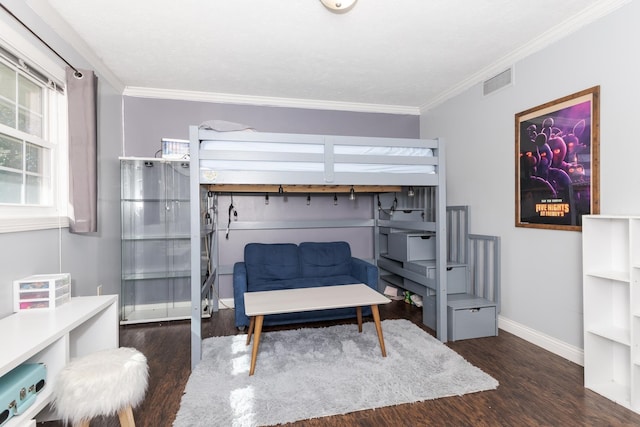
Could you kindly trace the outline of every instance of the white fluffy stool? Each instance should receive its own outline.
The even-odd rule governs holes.
[[[54,407],[65,424],[70,422],[75,426],[88,426],[91,419],[97,416],[118,414],[121,426],[135,426],[132,409],[142,401],[146,392],[148,380],[148,368],[146,356],[134,348],[122,348],[100,351],[73,360],[63,368],[57,377],[54,387]]]

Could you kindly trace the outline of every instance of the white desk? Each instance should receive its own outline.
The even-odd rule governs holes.
[[[45,387],[39,393],[35,403],[22,414],[11,418],[4,427],[18,426],[31,420],[51,402],[53,385],[56,375],[71,359],[104,349],[117,348],[119,344],[118,295],[103,295],[105,296],[75,297],[69,302],[57,308],[49,310],[28,310],[15,313],[0,320],[0,330],[3,336],[0,354],[0,377],[26,361],[45,363],[47,368],[47,375]]]
[[[250,317],[250,324],[246,342],[249,346],[255,327],[255,335],[249,376],[255,373],[255,367],[263,322],[265,315],[342,308],[356,307],[358,326],[359,332],[362,332],[362,306],[371,306],[373,316],[383,357],[386,357],[386,353],[380,319],[378,305],[389,303],[390,299],[365,284],[351,284],[345,285],[253,292],[244,293],[245,303],[245,314]]]

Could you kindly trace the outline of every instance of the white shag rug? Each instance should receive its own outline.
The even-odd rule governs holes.
[[[246,334],[232,336],[208,338],[203,341],[203,357],[189,378],[174,425],[178,427],[217,426],[259,426],[272,425],[393,405],[460,395],[498,388],[498,382],[408,320],[386,320],[382,322],[387,358],[382,357],[374,323],[363,323],[363,332],[358,334],[357,325],[342,325],[329,327],[267,332],[262,333],[254,376],[248,376],[253,342],[246,347]]]

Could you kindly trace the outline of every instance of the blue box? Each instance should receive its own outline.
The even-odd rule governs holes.
[[[0,378],[0,427],[9,421],[13,416],[21,414],[35,402],[36,396],[46,384],[46,366],[41,363],[26,363],[18,366]]]

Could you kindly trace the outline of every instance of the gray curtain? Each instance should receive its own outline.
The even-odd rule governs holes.
[[[70,233],[89,233],[97,231],[97,78],[91,70],[79,70],[81,77],[77,75],[75,70],[67,67],[66,74],[66,83],[68,104],[69,138],[69,171]]]

